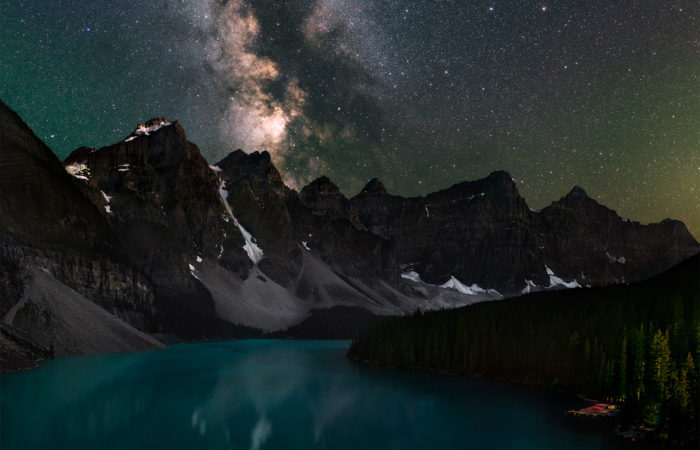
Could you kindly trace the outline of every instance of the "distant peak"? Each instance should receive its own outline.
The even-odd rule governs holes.
[[[317,192],[328,195],[329,194],[334,194],[332,195],[341,194],[339,189],[326,175],[322,175],[311,182],[306,186],[302,190],[302,195],[307,195],[311,192]]]
[[[386,194],[387,192],[383,184],[379,179],[375,177],[368,182],[362,190],[361,193],[380,194]]]
[[[680,225],[684,227],[685,227],[685,224],[681,221],[674,219],[668,218],[662,219],[659,223],[663,225],[671,225],[675,226]]]
[[[589,197],[584,189],[577,185],[575,185],[571,190],[567,196],[580,196]]]
[[[240,149],[231,152],[221,160],[215,164],[229,176],[239,180],[246,180],[253,184],[262,182],[268,183],[275,189],[284,190],[286,187],[278,170],[272,162],[270,153],[266,151],[256,151],[251,153],[247,153]]]
[[[271,162],[271,154],[267,151],[261,151],[260,153],[259,151],[260,157],[261,159],[265,161]],[[256,153],[258,153],[257,151]]]
[[[263,168],[273,166],[271,162],[271,156],[267,151],[247,153],[240,149],[231,152],[216,164],[218,166],[225,169],[230,167],[243,165],[252,166]]]
[[[333,184],[330,180],[326,175],[321,175],[321,176],[312,181],[310,184],[314,185],[327,184]]]
[[[502,170],[498,170],[490,173],[487,178],[490,179],[494,180],[498,180],[510,182],[514,182],[511,176],[508,172]]]

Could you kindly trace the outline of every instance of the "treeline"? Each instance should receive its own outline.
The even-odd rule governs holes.
[[[349,357],[356,360],[395,367],[507,379],[559,387],[564,390],[624,404],[626,417],[655,426],[657,436],[676,446],[697,448],[700,416],[699,362],[700,358],[700,254],[653,279],[636,285],[536,293],[515,299],[477,304],[456,310],[424,313],[382,322],[356,338],[350,346]]]

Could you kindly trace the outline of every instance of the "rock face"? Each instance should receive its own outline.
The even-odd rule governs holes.
[[[210,167],[178,123],[159,117],[138,126],[124,141],[98,149],[80,147],[61,163],[13,112],[0,102],[0,310],[3,320],[0,336],[3,364],[11,359],[19,366],[47,354],[144,348],[157,345],[147,334],[188,339],[220,338],[255,335],[261,330],[319,337],[351,333],[378,316],[459,306],[540,289],[635,281],[653,275],[700,250],[682,223],[670,220],[646,226],[625,220],[588,197],[580,187],[540,212],[531,211],[506,172],[495,172],[481,180],[461,183],[424,197],[406,198],[389,194],[380,181],[373,178],[357,196],[347,199],[327,177],[321,177],[298,192],[287,188],[267,152],[245,153],[238,149]]]
[[[2,263],[11,282],[1,284],[0,308],[4,315],[21,294],[21,272],[24,267],[34,265],[46,268],[57,278],[117,315],[125,317],[147,328],[152,311],[153,296],[148,281],[131,267],[121,246],[108,224],[97,212],[94,207],[76,188],[51,150],[38,140],[15,113],[0,101],[0,165],[2,172],[0,179],[0,239]]]
[[[246,324],[252,321],[262,328],[273,330],[293,325],[304,319],[312,309],[322,309],[338,305],[363,307],[379,314],[399,314],[404,310],[402,305],[417,302],[397,290],[398,268],[389,244],[386,240],[366,231],[357,229],[347,220],[340,218],[330,220],[313,214],[301,201],[298,193],[286,187],[267,152],[246,154],[238,149],[213,166],[228,190],[227,200],[239,223],[246,229],[251,230],[265,255],[255,266],[252,275],[239,287],[221,288],[220,282],[212,284],[212,272],[199,275],[213,291],[224,292],[240,291],[243,299],[236,302],[239,317],[247,317]],[[241,311],[242,304],[263,292],[265,298],[252,305],[246,306],[247,312]],[[224,306],[226,300],[218,293],[218,304]],[[252,309],[257,310],[258,317],[249,317]],[[268,304],[267,308],[260,309],[260,305]]]
[[[530,254],[534,243],[532,228],[526,222],[529,211],[525,202],[519,195],[514,183],[505,172],[495,172],[483,180],[461,183],[423,198],[406,199],[388,194],[379,180],[373,180],[356,196],[350,202],[362,224],[371,231],[391,241],[404,271],[410,270],[418,273],[424,282],[440,285],[455,277],[466,285],[476,284],[484,288],[494,288],[505,294],[514,291],[527,269],[534,261]]]
[[[50,311],[43,313],[45,323],[17,325],[7,314],[23,299],[26,307],[31,308],[39,299],[28,290],[34,271],[39,270],[53,278],[57,283],[80,294],[104,310],[142,330],[151,329],[155,312],[153,290],[150,281],[133,267],[109,224],[73,183],[56,157],[4,103],[0,102],[0,312],[7,332],[2,335],[8,347],[30,348],[18,336],[32,337],[55,318]],[[15,363],[8,360],[9,367]]]
[[[244,278],[253,265],[244,250],[245,238],[228,211],[220,192],[222,186],[217,173],[210,168],[195,145],[187,141],[184,132],[178,123],[156,118],[140,126],[124,141],[97,150],[81,148],[72,153],[64,162],[66,170],[112,228],[130,261],[149,278],[154,288],[157,318],[157,331],[196,337],[229,335],[235,330],[217,317],[211,295],[193,274],[195,263],[203,258],[214,259],[223,267]]]
[[[416,303],[394,288],[400,274],[388,242],[369,232],[357,229],[346,219],[329,220],[313,215],[300,201],[298,193],[287,188],[266,152],[247,155],[241,151],[234,152],[215,165],[208,166],[196,146],[188,141],[178,123],[157,117],[139,127],[122,142],[99,149],[79,148],[64,161],[65,170],[112,228],[127,257],[152,283],[154,295],[156,332],[192,338],[212,338],[247,334],[237,324],[272,331],[293,325],[304,319],[312,309],[323,309],[337,305],[360,306],[382,314],[401,314],[405,303]]]
[[[543,258],[556,273],[566,278],[575,278],[582,284],[597,284],[602,285],[623,282],[641,281],[659,273],[698,252],[698,245],[682,222],[666,219],[662,222],[645,225],[619,217],[616,212],[605,207],[589,197],[582,188],[576,186],[565,196],[535,215]]]
[[[316,214],[328,218],[344,217],[353,222],[359,221],[358,228],[365,229],[391,242],[394,253],[406,278],[434,285],[454,285],[453,277],[467,289],[493,289],[506,296],[547,288],[598,285],[643,280],[698,252],[698,244],[681,222],[669,220],[645,226],[622,218],[586,195],[582,188],[576,187],[565,197],[539,212],[531,211],[506,172],[498,171],[481,180],[461,183],[424,197],[406,198],[389,194],[379,180],[373,178],[357,196],[348,200],[339,197],[339,193],[326,187],[329,182],[321,178],[303,189],[302,201]]]
[[[339,215],[335,217],[321,217],[305,206],[302,199],[306,190],[302,191],[301,195],[285,186],[278,171],[272,164],[268,152],[246,154],[238,149],[215,165],[221,169],[221,176],[230,187],[228,199],[233,209],[239,212],[241,223],[253,230],[264,248],[270,249],[261,263],[261,268],[274,278],[276,271],[267,260],[277,259],[277,263],[289,267],[289,273],[278,281],[284,284],[298,275],[303,251],[318,256],[333,269],[341,273],[371,282],[377,279],[389,280],[392,284],[398,277],[397,265],[388,242],[380,237],[354,226],[352,222]],[[339,194],[338,188],[328,181],[328,188]]]

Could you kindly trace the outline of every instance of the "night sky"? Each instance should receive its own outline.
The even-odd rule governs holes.
[[[370,178],[378,175],[390,192],[403,195],[420,195],[501,169],[508,171],[533,210],[565,195],[575,183],[622,215],[644,223],[670,217],[684,220],[696,237],[700,237],[700,63],[699,1],[500,0],[496,1],[338,0],[262,1],[258,0],[38,1],[0,0],[0,95],[62,159],[80,145],[100,147],[124,139],[139,123],[157,115],[178,121],[212,164],[234,149],[269,150],[289,185],[296,188],[326,173],[350,197]]]

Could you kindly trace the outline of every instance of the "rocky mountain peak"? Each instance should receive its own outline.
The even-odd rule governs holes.
[[[584,197],[588,197],[588,196],[584,189],[577,185],[575,185],[570,191],[567,195],[567,197],[573,196]]]
[[[502,170],[498,170],[490,173],[487,177],[488,180],[494,182],[498,182],[510,184],[514,182],[511,176],[508,172]]]
[[[303,204],[312,211],[313,214],[335,218],[346,218],[352,215],[349,208],[349,201],[340,191],[337,185],[331,182],[328,177],[324,175],[316,179],[303,188],[300,194],[300,198]]]
[[[158,117],[147,120],[145,124],[139,124],[125,141],[129,142],[139,136],[148,136],[158,131],[162,128],[172,126],[174,123],[162,117]]]
[[[373,194],[387,194],[387,190],[385,188],[383,184],[379,179],[375,177],[370,180],[365,186],[360,193]]]
[[[505,171],[499,170],[491,173],[484,179],[481,180],[486,189],[507,194],[507,196],[519,197],[519,193],[516,185],[513,179],[509,173]]]
[[[237,149],[215,164],[226,173],[230,182],[240,182],[245,180],[252,185],[264,184],[269,186],[280,192],[286,192],[287,189],[279,172],[272,162],[270,153],[266,151],[247,153]]]
[[[3,153],[11,146],[22,147],[24,152],[29,156],[36,158],[51,166],[55,169],[60,166],[60,162],[50,149],[45,145],[13,110],[0,100],[0,139],[4,145],[0,149]]]
[[[593,211],[598,211],[608,213],[613,211],[601,204],[593,198],[588,195],[584,189],[577,185],[575,185],[568,193],[559,200],[552,203],[551,207],[570,209],[576,211],[581,214],[589,214]]]
[[[314,194],[319,195],[342,195],[337,185],[335,185],[327,176],[323,175],[318,178],[314,180],[302,189],[301,194],[303,198]]]
[[[238,149],[211,167],[177,123],[158,117],[138,126],[128,139],[97,149],[80,147],[61,165],[55,156],[9,108],[0,102],[0,281],[0,312],[5,313],[23,297],[25,277],[48,268],[53,277],[141,330],[195,339],[233,336],[237,324],[277,330],[303,319],[312,310],[351,305],[380,315],[450,307],[537,290],[634,281],[647,277],[698,251],[700,247],[679,221],[645,225],[623,219],[577,189],[537,214],[530,211],[508,172],[497,171],[477,181],[466,181],[422,197],[406,198],[388,193],[377,177],[369,181],[360,194],[350,200],[324,175],[296,193],[285,186],[269,152],[246,153]]]

